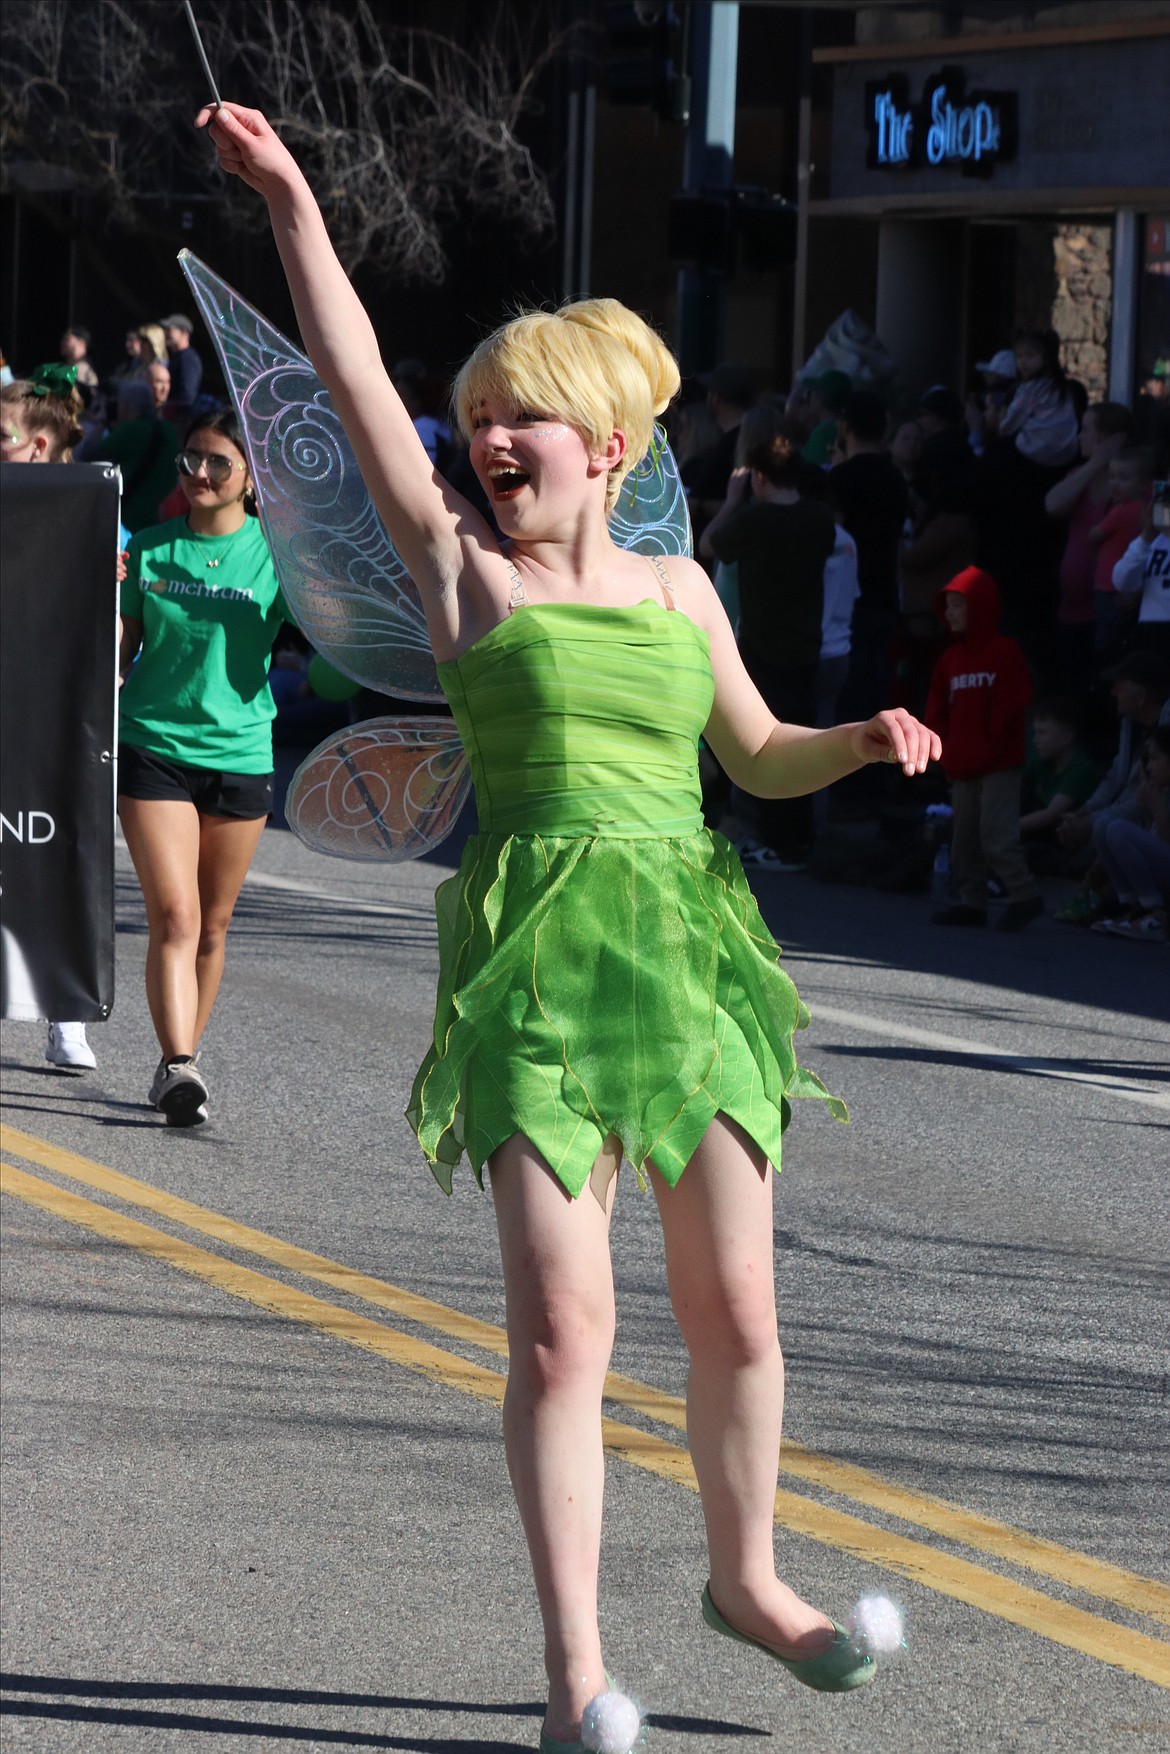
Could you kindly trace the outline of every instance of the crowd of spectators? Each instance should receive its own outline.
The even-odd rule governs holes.
[[[935,893],[937,924],[1020,930],[1044,910],[1037,878],[1066,880],[1055,918],[1140,942],[1165,942],[1170,880],[1165,741],[1170,717],[1170,533],[1165,436],[1139,444],[1133,411],[1117,401],[1090,402],[1082,386],[1064,373],[1055,334],[1024,329],[977,369],[971,392],[936,383],[902,406],[834,370],[798,382],[790,394],[758,393],[743,369],[728,362],[697,383],[673,416],[673,432],[700,552],[734,621],[749,670],[779,715],[815,724],[826,700],[847,720],[899,703],[924,718],[943,738],[947,796],[909,825],[902,819],[893,776],[866,774],[864,786],[838,788],[837,826],[887,825],[888,835],[852,840],[848,859],[823,816],[783,802],[755,810],[709,775],[709,820],[730,826],[748,863]]]
[[[707,819],[732,831],[747,862],[774,870],[811,869],[895,888],[932,887],[939,925],[983,925],[997,896],[1007,898],[995,924],[1017,930],[1043,909],[1034,878],[1064,877],[1074,889],[1055,918],[1148,943],[1165,941],[1170,882],[1165,728],[1170,722],[1170,524],[1164,447],[1138,443],[1132,410],[1117,401],[1093,401],[1063,370],[1054,334],[1024,329],[977,369],[971,393],[936,383],[900,406],[835,369],[799,380],[789,394],[761,393],[748,370],[729,361],[693,383],[670,415],[671,437],[690,508],[696,546],[737,629],[746,666],[778,717],[820,725],[903,704],[941,733],[949,798],[906,825],[889,777],[867,773],[833,801],[779,800],[752,807],[705,760]],[[192,318],[178,312],[127,330],[123,357],[102,377],[92,361],[87,329],[73,324],[60,341],[85,407],[76,458],[117,462],[123,474],[123,519],[131,534],[181,510],[175,459],[192,420],[211,410]],[[278,741],[319,735],[352,710],[341,680],[290,630],[277,655]],[[418,359],[404,358],[392,374],[435,464],[485,509],[457,431],[444,418],[442,387]],[[894,824],[858,857],[833,859],[833,811],[839,825]],[[949,827],[951,859],[937,856]]]

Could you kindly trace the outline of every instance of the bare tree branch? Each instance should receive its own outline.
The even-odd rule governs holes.
[[[221,84],[264,109],[302,164],[323,206],[339,255],[350,274],[361,266],[385,283],[439,282],[447,271],[443,232],[475,211],[504,222],[522,247],[539,244],[553,232],[554,212],[546,177],[519,137],[523,121],[536,110],[538,82],[551,61],[567,51],[574,32],[554,29],[555,8],[483,4],[480,41],[466,45],[430,31],[385,29],[366,0],[200,0],[200,20]],[[0,34],[0,146],[8,179],[53,167],[100,196],[119,223],[142,227],[159,200],[216,196],[228,225],[249,231],[257,225],[256,196],[209,165],[206,142],[193,134],[188,120],[206,96],[178,25],[173,0],[6,0]]]

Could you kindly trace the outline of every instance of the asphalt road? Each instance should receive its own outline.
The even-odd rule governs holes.
[[[44,1068],[39,1027],[4,1028],[4,1468],[4,1747],[23,1752],[358,1748],[438,1751],[535,1748],[542,1706],[539,1624],[498,1437],[500,1284],[489,1202],[464,1171],[449,1201],[428,1174],[400,1112],[427,1036],[436,954],[430,901],[440,864],[381,869],[321,861],[276,830],[266,834],[230,940],[228,974],[203,1057],[215,1104],[212,1125],[170,1131],[142,1104],[156,1057],[140,985],[145,942],[140,900],[122,855],[116,1013],[93,1031],[98,1073],[74,1080]],[[820,1698],[701,1625],[702,1529],[678,1424],[685,1361],[668,1313],[654,1204],[623,1176],[613,1237],[620,1305],[602,1580],[608,1664],[655,1723],[648,1747],[673,1754],[797,1747],[807,1754],[1166,1749],[1170,1735],[1167,1277],[1170,1252],[1170,952],[1073,933],[1046,920],[1020,937],[932,931],[922,902],[764,875],[759,896],[814,1017],[801,1056],[850,1102],[851,1126],[799,1109],[780,1178],[777,1262],[790,1397],[776,1539],[786,1575],[840,1619],[863,1593],[886,1590],[906,1606],[909,1649],[859,1696]]]

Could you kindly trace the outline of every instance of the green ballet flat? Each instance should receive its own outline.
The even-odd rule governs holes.
[[[725,1620],[714,1604],[708,1582],[702,1594],[702,1615],[708,1626],[723,1635],[743,1644],[755,1647],[782,1664],[796,1680],[815,1690],[827,1692],[844,1692],[865,1685],[875,1677],[877,1666],[872,1657],[859,1651],[843,1628],[834,1622],[835,1640],[824,1651],[805,1659],[785,1658],[762,1641],[738,1631]],[[550,1750],[558,1746],[550,1743]]]

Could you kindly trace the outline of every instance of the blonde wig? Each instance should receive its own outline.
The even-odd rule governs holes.
[[[461,369],[451,393],[455,419],[468,440],[472,435],[477,407],[486,400],[554,417],[575,428],[592,452],[603,451],[615,429],[625,433],[626,453],[610,474],[605,502],[611,510],[626,474],[640,462],[650,445],[655,421],[679,390],[679,367],[665,344],[644,320],[615,299],[603,298],[578,301],[554,311],[529,311],[512,318],[481,342]]]

